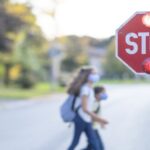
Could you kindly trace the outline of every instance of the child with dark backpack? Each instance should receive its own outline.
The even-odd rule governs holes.
[[[100,105],[101,101],[106,100],[108,96],[107,95],[105,88],[101,86],[98,86],[94,88],[95,97],[95,101],[93,105],[93,112],[97,114],[98,115],[102,114],[101,113],[101,107]],[[95,122],[93,122],[93,126],[96,137],[97,142],[99,146],[99,150],[104,150],[104,146],[98,130],[99,128],[99,124],[98,124]],[[89,141],[88,140],[88,144],[86,148],[82,150],[92,150],[92,147]],[[101,127],[104,128],[104,126]]]

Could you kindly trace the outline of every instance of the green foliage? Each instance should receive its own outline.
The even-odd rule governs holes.
[[[7,12],[4,6],[2,6],[4,5],[0,6],[0,52],[7,52],[11,51],[13,46],[14,40],[9,36],[8,35],[9,33],[13,33],[15,34],[21,30],[24,24],[19,18]]]
[[[20,86],[21,88],[26,89],[32,88],[35,84],[35,79],[31,74],[27,73],[23,73],[20,78],[16,81]]]
[[[105,77],[108,78],[118,79],[121,78],[119,79],[128,78],[133,78],[134,76],[134,74],[123,64],[116,58],[115,53],[116,49],[115,48],[115,40],[114,38],[108,47],[108,51],[106,57],[106,59],[103,65],[103,68],[105,72]]]
[[[86,43],[84,38],[79,38],[75,36],[67,36],[69,37],[65,37],[58,39],[61,41],[63,41],[63,43],[65,46],[65,51],[64,49],[65,56],[64,60],[62,62],[61,68],[62,70],[67,72],[71,72],[76,69],[83,65],[87,64],[88,59],[87,52],[87,43]]]
[[[4,74],[4,67],[1,63],[0,66],[0,79]]]
[[[0,0],[0,3],[1,5],[7,3],[9,1],[7,0]]]
[[[66,58],[62,61],[63,66],[62,64],[61,69],[68,72],[72,72],[75,68],[79,67],[79,64],[75,61],[76,60],[71,57],[68,57]]]
[[[36,23],[36,19],[32,12],[30,7],[29,7],[24,4],[16,4],[8,2],[5,4],[6,3],[1,3],[0,10],[0,24],[1,28],[0,29],[0,61],[4,68],[4,73],[2,74],[3,76],[4,83],[8,85],[10,81],[9,73],[12,65],[18,64],[21,66],[22,70],[26,69],[26,70],[29,74],[29,76],[23,74],[25,73],[21,73],[17,83],[21,84],[22,87],[32,87],[34,84],[32,79],[29,79],[35,77],[32,75],[36,73],[38,74],[42,74],[41,70],[43,65],[42,63],[42,59],[44,59],[45,51],[45,49],[47,49],[48,42],[46,40],[43,36],[40,29],[37,25]]]

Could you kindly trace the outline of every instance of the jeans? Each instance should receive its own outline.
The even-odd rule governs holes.
[[[85,122],[77,113],[77,115],[74,121],[75,127],[73,139],[71,144],[69,148],[67,149],[70,150],[74,150],[77,145],[78,144],[80,139],[81,133],[85,132],[86,136],[87,136],[88,140],[90,143],[93,150],[99,150],[98,143],[96,139],[96,135],[92,127],[92,123],[89,123]]]
[[[99,150],[104,150],[104,146],[100,136],[98,130],[95,129],[94,131],[96,136],[96,139],[98,144]],[[89,142],[87,147],[84,149],[82,150],[93,150],[92,147],[93,146],[89,143],[91,142]]]

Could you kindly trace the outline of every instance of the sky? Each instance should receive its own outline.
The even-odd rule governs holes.
[[[33,6],[33,11],[34,13],[37,17],[37,22],[41,27],[44,34],[48,39],[54,38],[56,36],[72,35],[83,36],[90,36],[96,38],[105,38],[110,37],[110,36],[115,34],[116,29],[120,27],[126,20],[132,16],[135,12],[140,11],[149,11],[150,9],[150,0],[57,0],[58,4],[55,10],[56,10],[56,15],[55,19],[46,12],[50,12],[54,7],[55,6],[53,2],[55,0],[14,0],[12,1],[22,2],[26,1],[30,2]]]

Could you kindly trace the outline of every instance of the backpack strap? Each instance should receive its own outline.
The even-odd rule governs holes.
[[[94,112],[95,113],[97,114],[100,110],[100,104]]]
[[[78,111],[81,107],[81,105],[80,105],[75,109],[75,113],[78,113]]]
[[[75,107],[74,109],[76,98],[78,97],[74,96],[73,99],[72,107],[71,107],[73,111],[75,111]]]
[[[78,96],[79,95],[74,95],[72,106],[72,109],[76,114],[81,107],[81,105],[79,105],[75,110],[75,103]]]

